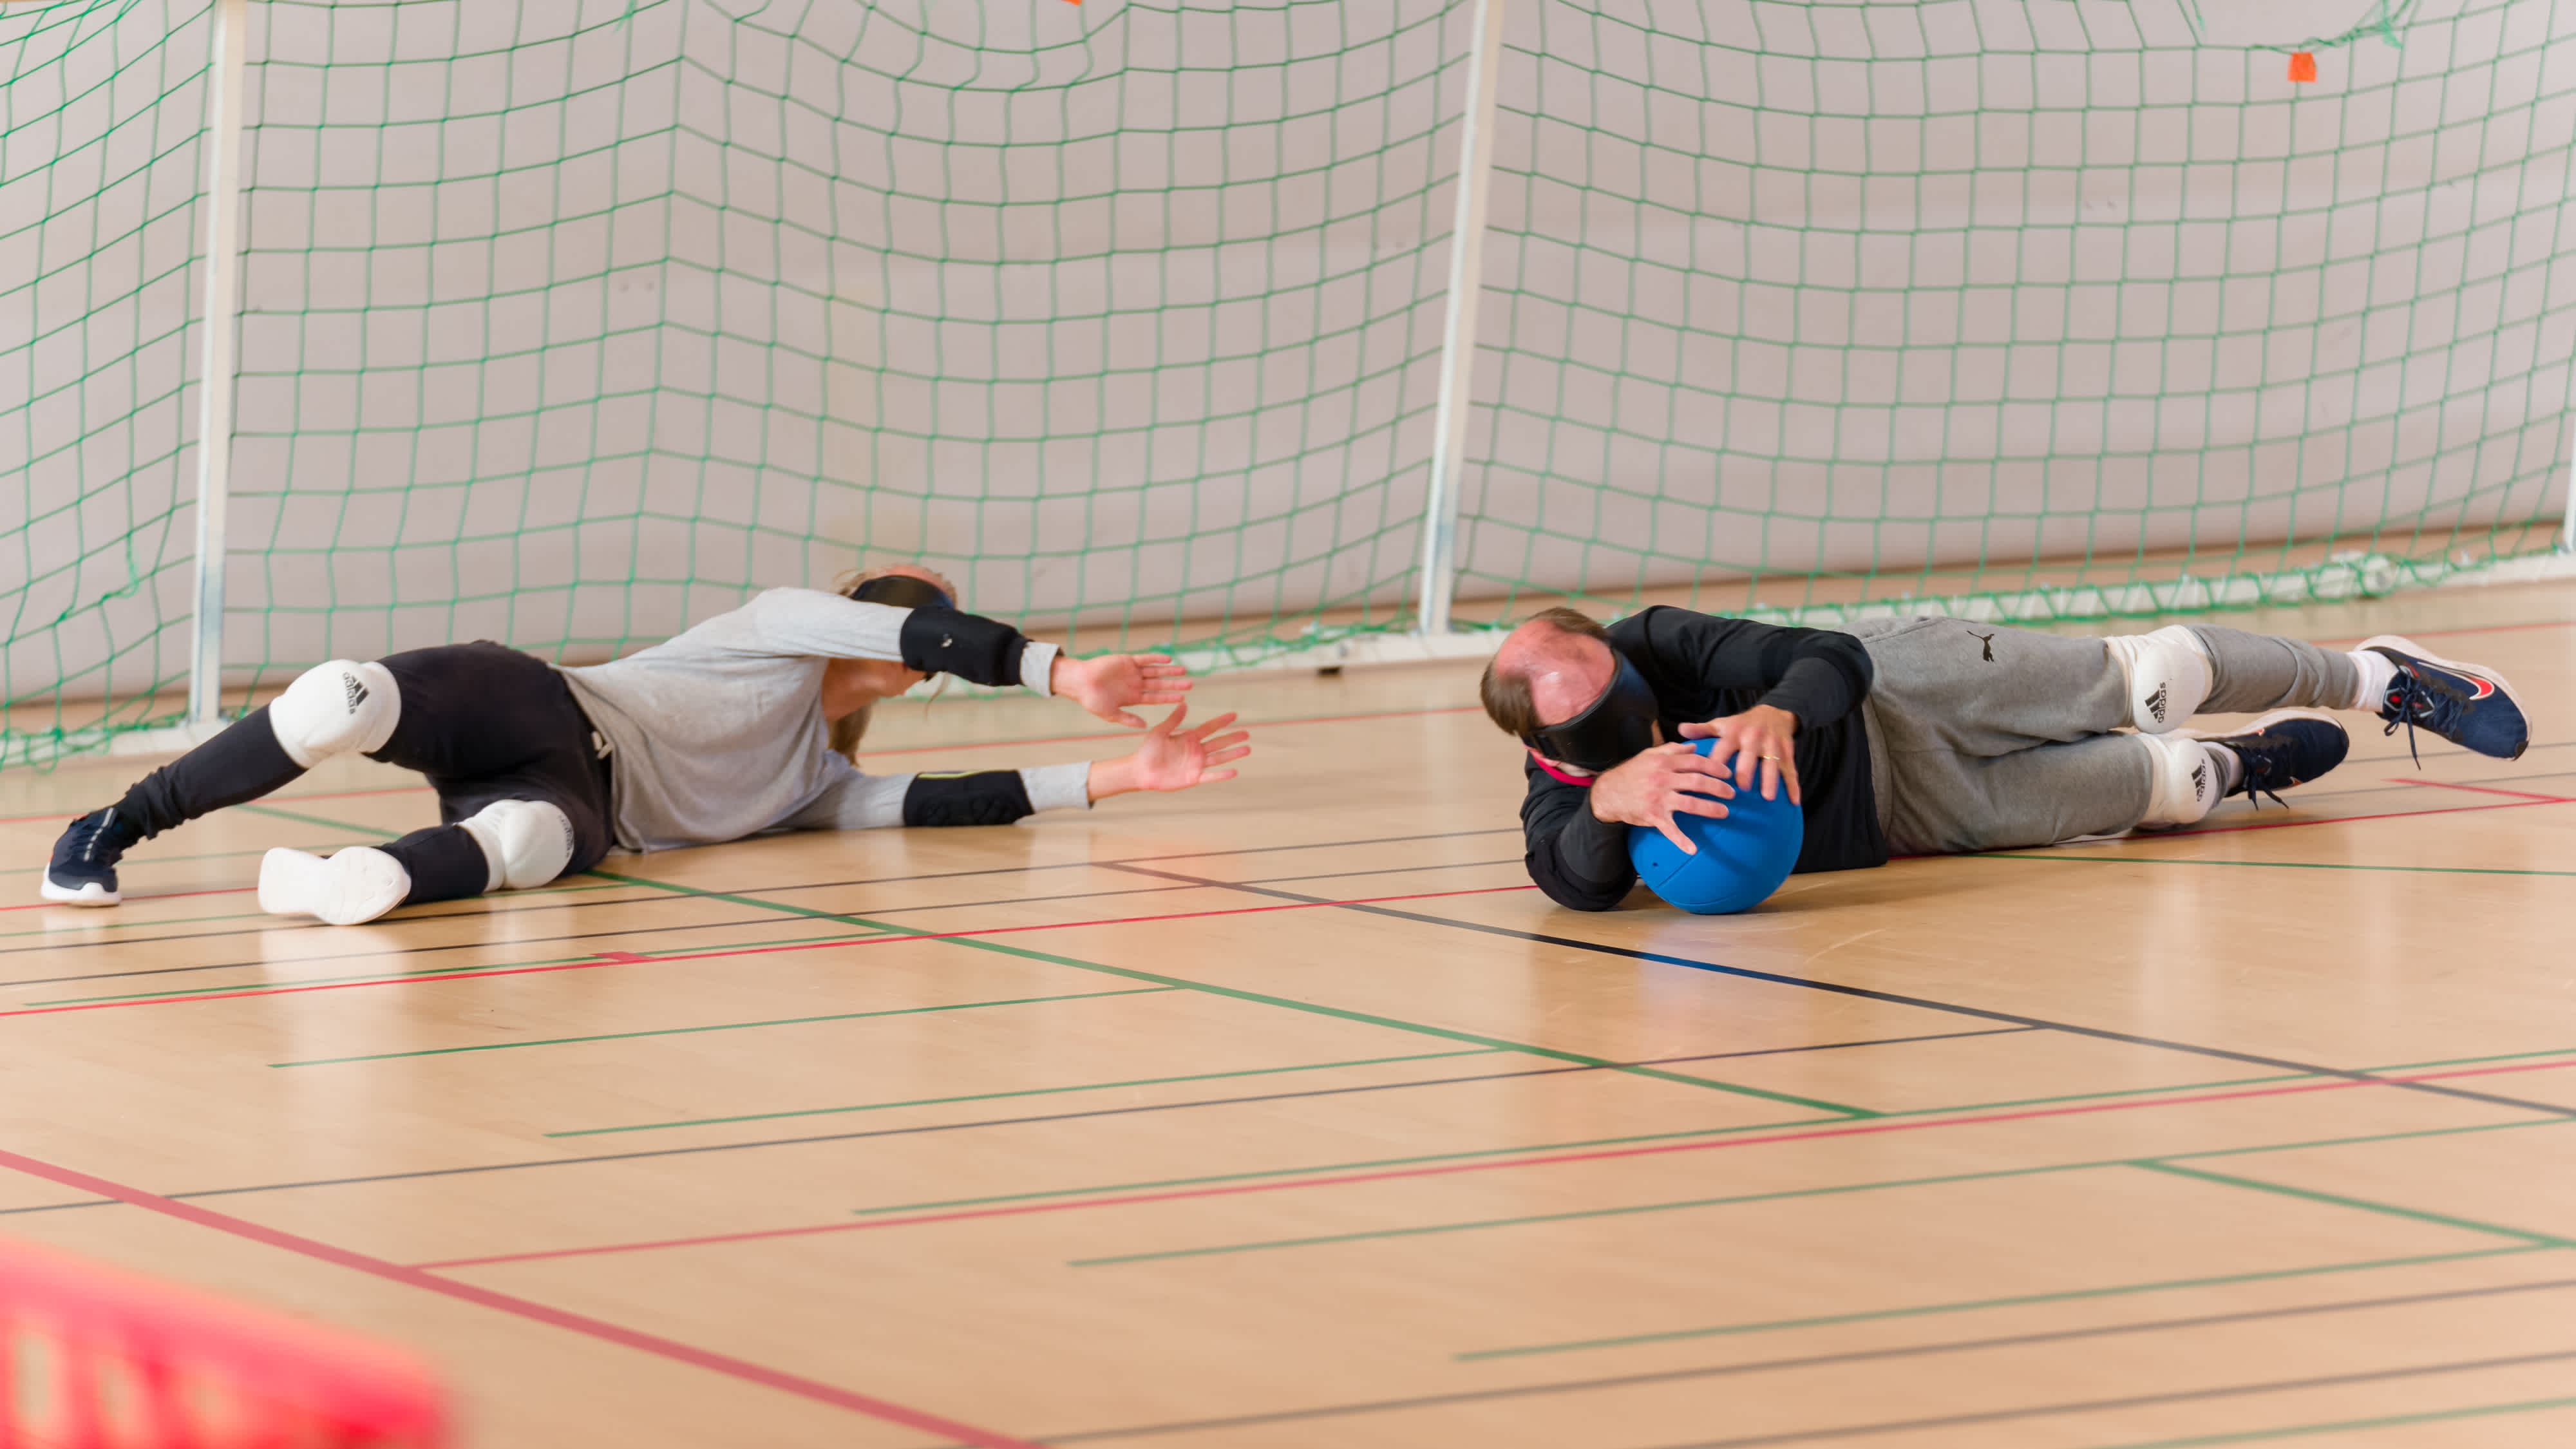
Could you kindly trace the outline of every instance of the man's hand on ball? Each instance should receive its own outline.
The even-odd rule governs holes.
[[[1237,771],[1217,768],[1247,756],[1250,750],[1247,731],[1219,734],[1238,719],[1231,711],[1185,731],[1178,728],[1187,713],[1184,705],[1150,728],[1135,752],[1124,758],[1092,764],[1088,787],[1093,801],[1134,790],[1172,791],[1232,779]]]
[[[1588,792],[1592,814],[1606,822],[1653,827],[1686,854],[1696,854],[1696,846],[1677,825],[1675,816],[1688,814],[1720,819],[1729,812],[1721,800],[1735,794],[1722,761],[1697,755],[1689,744],[1673,743],[1654,747],[1595,777]]]
[[[1701,723],[1683,723],[1678,730],[1685,739],[1714,738],[1719,742],[1711,749],[1710,760],[1732,764],[1734,782],[1750,787],[1759,776],[1762,799],[1778,799],[1780,785],[1785,782],[1789,801],[1802,804],[1792,742],[1798,724],[1795,716],[1788,711],[1767,705],[1757,705],[1741,713]]]
[[[1102,720],[1141,729],[1146,722],[1126,709],[1130,705],[1179,703],[1190,686],[1187,668],[1162,655],[1108,655],[1079,660],[1059,653],[1050,666],[1049,692],[1071,699]]]

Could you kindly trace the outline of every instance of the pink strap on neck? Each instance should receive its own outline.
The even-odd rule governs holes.
[[[1556,768],[1548,761],[1532,752],[1531,759],[1546,774],[1557,781],[1581,787],[1589,787],[1597,776],[1576,776],[1565,773]]]

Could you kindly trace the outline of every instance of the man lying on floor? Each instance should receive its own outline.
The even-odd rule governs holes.
[[[1574,609],[1547,609],[1514,629],[1485,673],[1482,698],[1490,718],[1528,747],[1523,817],[1530,877],[1561,906],[1607,910],[1635,885],[1626,838],[1630,825],[1656,828],[1688,852],[1676,815],[1722,817],[1736,789],[1786,790],[1804,816],[1798,873],[1878,866],[1890,857],[2036,846],[2198,821],[2224,796],[2270,794],[2316,779],[2343,761],[2349,739],[2327,710],[2360,710],[2494,758],[2518,758],[2529,741],[2528,721],[2513,691],[2495,671],[2440,658],[2401,636],[2378,636],[2349,652],[2202,623],[2108,638],[2054,635],[1939,617],[1859,621],[1840,631],[1790,628],[1655,606],[1606,628]],[[2180,728],[2201,713],[2261,713],[2224,735]],[[1689,741],[1716,740],[1704,758]]]

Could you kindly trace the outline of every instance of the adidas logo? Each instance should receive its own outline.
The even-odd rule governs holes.
[[[367,688],[355,675],[344,674],[343,678],[347,712],[354,714],[370,695]]]
[[[2194,800],[2207,799],[2210,779],[2209,766],[2205,762],[2194,767],[2191,777],[2191,790]]]
[[[2161,684],[2144,701],[2146,707],[2156,722],[2161,724],[2165,721],[2168,695],[2166,686]]]

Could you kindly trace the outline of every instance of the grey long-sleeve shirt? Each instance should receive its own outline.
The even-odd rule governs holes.
[[[625,659],[559,671],[612,750],[615,840],[630,851],[719,843],[775,828],[861,828],[902,823],[915,776],[867,776],[831,749],[820,697],[823,672],[832,658],[904,660],[905,627],[915,611],[804,589],[780,588]],[[1087,763],[1018,771],[1031,809],[1087,805]],[[1056,646],[1027,640],[1018,657],[1019,682],[1045,695]]]

